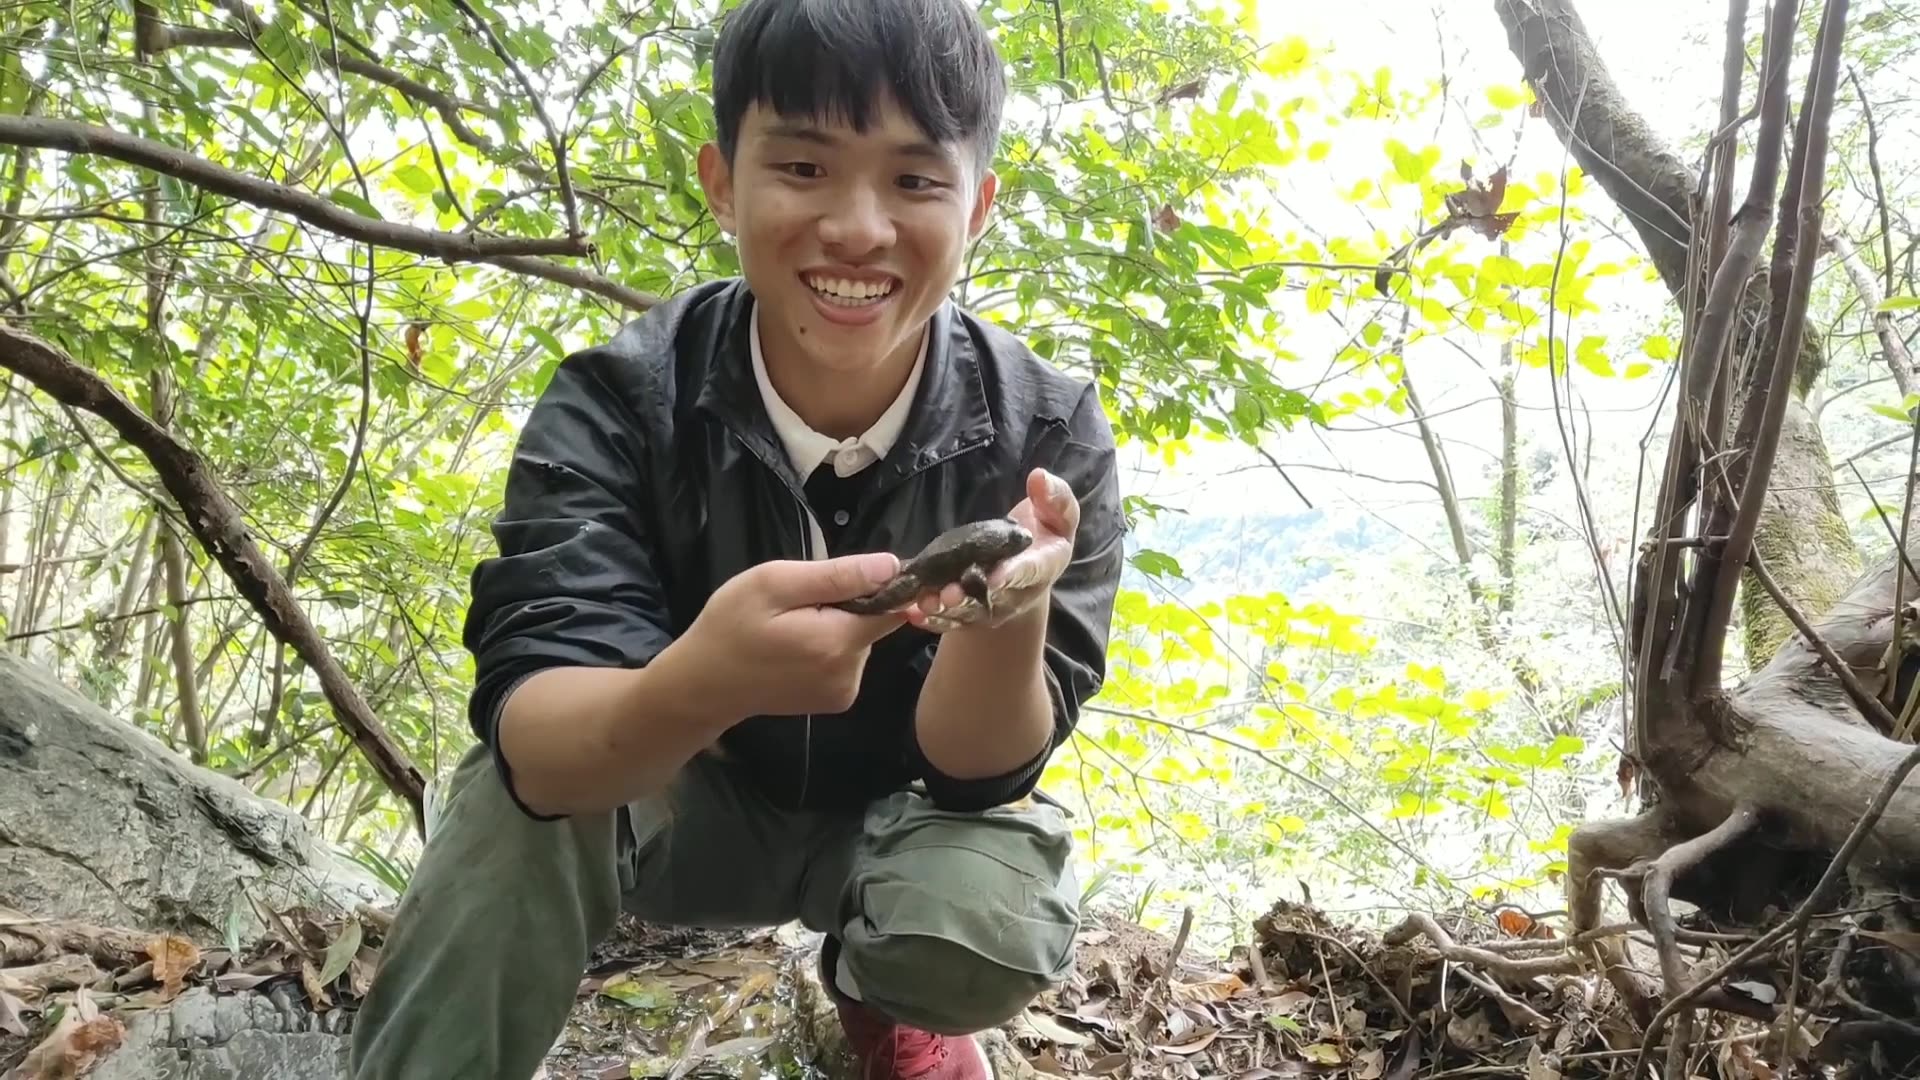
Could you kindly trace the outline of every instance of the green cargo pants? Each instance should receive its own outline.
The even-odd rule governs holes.
[[[793,921],[835,938],[860,999],[903,1023],[947,1034],[975,1032],[1012,1018],[1037,993],[1067,976],[1078,924],[1077,889],[1068,860],[1071,836],[1058,809],[1035,803],[963,814],[941,810],[916,790],[895,793],[857,813],[784,812],[765,802],[727,763],[701,755],[689,763],[666,794],[627,807],[628,828],[616,812],[536,822],[513,804],[487,751],[477,746],[462,759],[449,785],[447,800],[386,940],[375,979],[353,1022],[350,1068],[352,1080],[528,1080],[559,1036],[592,950],[624,909],[649,922],[700,927],[767,926]]]

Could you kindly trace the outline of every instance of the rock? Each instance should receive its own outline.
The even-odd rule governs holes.
[[[250,940],[263,929],[241,890],[278,911],[297,904],[329,911],[350,910],[356,902],[391,903],[391,889],[319,840],[294,811],[255,795],[237,781],[191,764],[144,731],[110,715],[33,663],[0,652],[0,904],[29,914],[155,931],[171,930],[204,942],[226,938],[230,915],[241,937]]]
[[[220,996],[203,987],[189,989],[163,1009],[117,1015],[127,1027],[122,1045],[86,1075],[90,1080],[336,1080],[346,1074],[349,1036],[331,1032],[341,1012],[316,1016],[292,997],[276,999],[260,992]]]

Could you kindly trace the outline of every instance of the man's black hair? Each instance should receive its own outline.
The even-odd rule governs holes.
[[[976,172],[984,173],[996,157],[1007,81],[998,52],[969,0],[747,0],[723,21],[713,55],[713,91],[719,148],[729,162],[734,158],[742,115],[755,102],[783,116],[847,122],[858,131],[868,130],[883,91],[889,92],[929,138],[941,143],[956,142],[971,146]]]

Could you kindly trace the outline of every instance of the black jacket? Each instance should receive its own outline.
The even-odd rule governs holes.
[[[476,566],[463,639],[477,666],[469,720],[513,784],[494,737],[500,705],[519,680],[554,665],[643,666],[691,624],[714,589],[737,573],[764,560],[812,557],[809,521],[802,486],[761,404],[748,350],[752,296],[741,281],[727,279],[681,293],[625,325],[609,343],[570,354],[559,366],[519,436],[493,532],[500,552]],[[832,554],[885,549],[906,558],[949,526],[1005,513],[1025,497],[1025,476],[1043,466],[1068,481],[1083,506],[1074,559],[1052,591],[1045,660],[1055,719],[1054,746],[1010,776],[964,782],[938,774],[921,754],[914,732],[915,703],[938,639],[907,625],[875,645],[854,707],[839,716],[752,717],[728,731],[720,742],[776,804],[793,808],[856,807],[919,779],[941,805],[968,810],[1010,802],[1033,790],[1047,758],[1075,727],[1081,706],[1102,685],[1112,609],[1123,560],[1123,531],[1113,436],[1094,386],[1049,367],[1010,334],[948,303],[933,318],[924,372],[906,424]]]

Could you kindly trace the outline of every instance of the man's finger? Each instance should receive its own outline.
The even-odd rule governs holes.
[[[1080,509],[1077,497],[1064,479],[1044,469],[1035,469],[1029,476],[1028,495],[1042,524],[1061,535],[1071,537],[1077,530]]]
[[[891,553],[881,552],[809,561],[797,560],[784,564],[778,573],[769,574],[771,597],[779,607],[787,609],[850,600],[873,591],[891,578],[898,571],[899,559]]]

